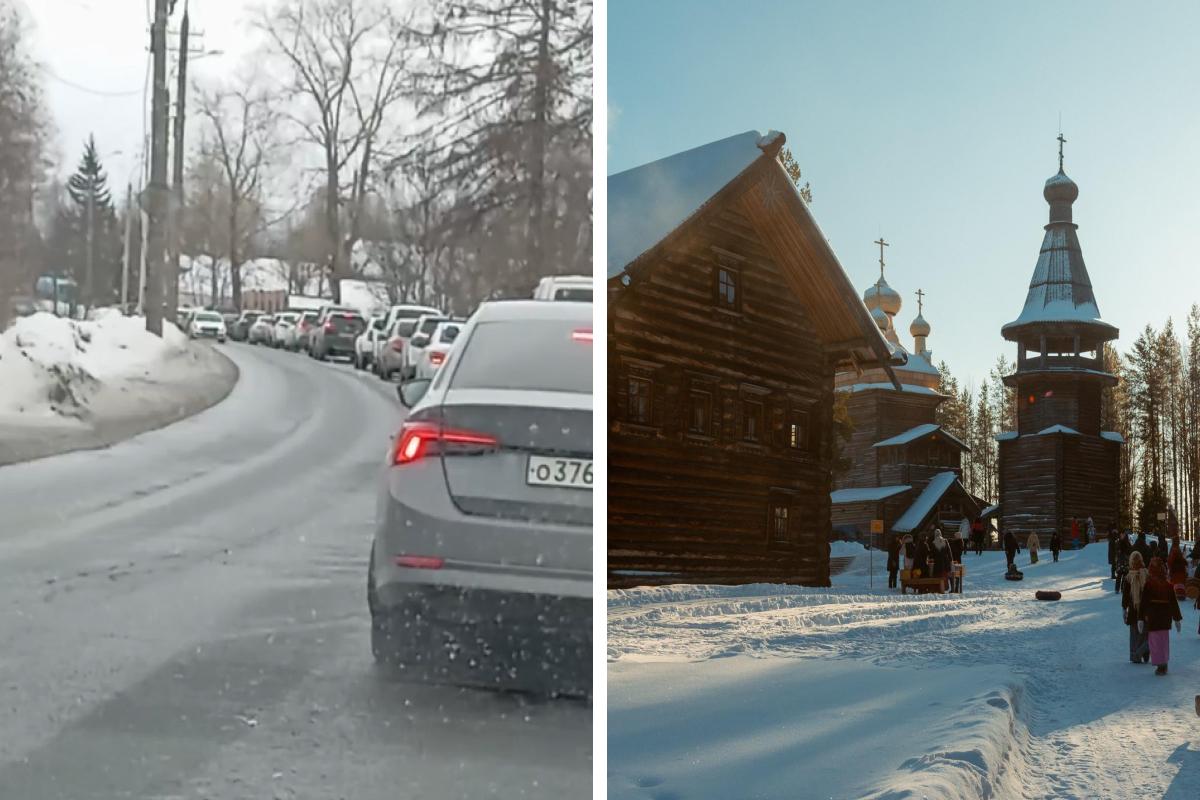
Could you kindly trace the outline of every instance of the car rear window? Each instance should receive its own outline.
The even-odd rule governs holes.
[[[332,323],[334,328],[338,333],[361,332],[365,327],[365,321],[362,317],[348,314],[332,314],[326,322]]]
[[[590,288],[559,288],[554,295],[554,299],[558,301],[577,301],[592,302],[593,298],[593,290]]]
[[[415,331],[416,323],[416,319],[401,319],[395,326],[393,335],[405,338],[410,338]]]
[[[439,335],[438,342],[448,344],[453,343],[457,337],[459,332],[459,326],[447,326],[442,328]]]
[[[532,390],[592,393],[592,364],[591,323],[559,320],[507,320],[479,323],[468,340],[458,346],[463,348],[458,366],[451,379],[450,388]]]
[[[431,335],[437,328],[439,324],[446,321],[444,318],[427,318],[421,325],[419,332],[424,334]]]
[[[199,321],[216,322],[223,322],[223,317],[216,313],[210,312],[199,312],[195,314],[195,319]]]

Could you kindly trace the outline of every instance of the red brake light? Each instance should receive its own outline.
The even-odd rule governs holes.
[[[424,421],[404,422],[397,437],[392,461],[393,465],[401,465],[415,462],[425,457],[445,453],[472,453],[485,452],[495,448],[499,443],[496,437],[487,434],[463,430],[443,429],[436,423]]]
[[[571,338],[576,341],[591,343],[593,342],[593,329],[577,329],[572,331]]]
[[[393,560],[397,566],[404,567],[422,569],[440,569],[444,564],[444,559],[439,557],[433,556],[403,555],[401,556],[395,556]]]
[[[394,338],[390,340],[390,345],[392,350],[399,352],[403,350],[404,343],[402,339],[398,338]]]
[[[430,353],[430,361],[432,365],[437,366],[443,363],[445,359],[445,353],[435,351]]]
[[[333,333],[337,331],[333,323],[329,321],[327,321],[324,326],[324,331],[327,333]]]

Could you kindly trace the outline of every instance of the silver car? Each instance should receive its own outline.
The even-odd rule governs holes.
[[[372,650],[377,661],[390,663],[420,679],[572,694],[591,693],[592,497],[592,305],[583,303],[547,303],[529,300],[484,303],[464,327],[445,363],[432,380],[418,379],[398,386],[402,403],[411,409],[394,439],[379,482],[376,529],[368,573],[368,604],[372,620]]]

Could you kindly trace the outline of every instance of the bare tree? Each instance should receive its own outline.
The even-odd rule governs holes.
[[[325,207],[325,223],[331,251],[327,254],[334,299],[340,300],[339,279],[350,274],[350,254],[359,238],[364,203],[385,136],[391,133],[389,114],[404,97],[404,40],[399,34],[402,25],[389,4],[376,0],[285,0],[272,15],[265,12],[258,22],[274,53],[288,65],[289,75],[284,87],[288,116],[300,132],[300,139],[320,148]]]
[[[34,64],[25,49],[24,23],[13,7],[0,0],[0,329],[7,322],[13,295],[29,293],[36,275],[35,258],[40,249],[40,239],[34,224],[34,193],[45,177],[44,146],[47,126],[40,86],[34,72]]]
[[[199,114],[208,124],[207,152],[203,156],[210,159],[218,166],[227,193],[224,210],[226,215],[225,254],[229,263],[232,297],[235,308],[241,308],[241,268],[254,237],[264,226],[262,195],[263,184],[273,143],[270,136],[275,118],[265,93],[248,84],[241,87],[209,92],[200,92],[197,105]]]

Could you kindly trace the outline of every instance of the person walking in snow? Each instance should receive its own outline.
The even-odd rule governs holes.
[[[1115,527],[1110,529],[1108,534],[1107,549],[1107,558],[1110,565],[1110,577],[1115,580],[1116,576],[1118,553],[1118,539]]]
[[[961,526],[955,537],[951,539],[949,543],[953,565],[952,566],[951,591],[957,592],[961,592],[961,578],[955,574],[956,570],[960,569],[967,544],[963,529],[965,525]],[[964,517],[964,525],[966,521]]]
[[[949,544],[944,537],[940,529],[935,529],[930,554],[932,561],[932,576],[948,582],[950,577],[952,565],[952,552]]]
[[[1051,534],[1049,545],[1052,555],[1053,562],[1058,562],[1061,548],[1061,538],[1057,530],[1054,530]]]
[[[912,536],[906,533],[903,538],[902,550],[903,560],[903,569],[911,572],[914,566],[915,554],[915,549]]]
[[[926,536],[919,535],[916,540],[915,546],[914,563],[914,570],[920,574],[914,574],[914,577],[930,577],[929,562],[928,564],[930,547]]]
[[[1150,652],[1150,661],[1157,667],[1155,675],[1166,675],[1169,658],[1169,632],[1173,621],[1177,632],[1181,631],[1182,616],[1174,589],[1167,579],[1166,568],[1161,558],[1156,558],[1151,561],[1149,568],[1149,577],[1141,595],[1141,615],[1149,642]]]
[[[1132,549],[1140,554],[1144,563],[1149,564],[1150,547],[1147,540],[1145,531],[1139,531],[1135,542]]]
[[[886,565],[888,574],[888,588],[897,588],[897,574],[899,570],[901,553],[904,544],[898,535],[893,537],[889,545]]]
[[[1008,566],[1010,570],[1015,569],[1015,556],[1020,553],[1019,543],[1013,531],[1009,530],[1005,532],[1004,541],[1004,546]]]
[[[1187,564],[1186,559],[1183,555],[1179,539],[1177,537],[1172,540],[1171,548],[1167,560],[1167,568],[1170,583],[1174,586],[1178,586],[1184,584],[1187,579]]]
[[[1087,543],[1094,543],[1098,541],[1097,531],[1093,520],[1090,515],[1087,520],[1086,532],[1087,534]]]
[[[1149,659],[1149,648],[1141,612],[1142,595],[1149,576],[1140,552],[1134,551],[1131,556],[1126,575],[1122,585],[1122,604],[1125,622],[1129,629],[1129,655],[1131,663],[1146,663]]]
[[[1080,549],[1082,546],[1080,540],[1080,531],[1077,519],[1073,517],[1071,520],[1070,536],[1073,549]]]
[[[976,555],[982,555],[984,547],[984,543],[985,539],[983,522],[981,518],[976,518],[973,522],[971,527],[972,531],[972,538],[975,548]]]
[[[1038,549],[1040,545],[1039,539],[1035,531],[1031,531],[1027,541],[1027,545],[1030,557],[1030,563],[1034,564],[1038,563]]]

